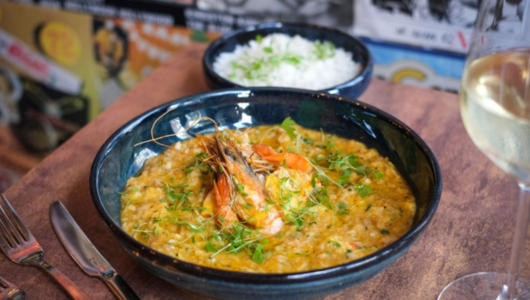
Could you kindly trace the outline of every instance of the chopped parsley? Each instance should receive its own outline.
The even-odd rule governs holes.
[[[331,58],[335,56],[335,44],[329,41],[325,41],[324,43],[317,41],[313,43],[315,44],[316,49],[314,52],[315,56],[319,59],[322,59]]]

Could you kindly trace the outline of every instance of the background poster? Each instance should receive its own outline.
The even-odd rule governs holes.
[[[0,121],[5,125],[9,124],[23,144],[33,151],[48,151],[59,145],[100,112],[100,106],[91,37],[92,17],[64,11],[50,10],[34,6],[20,5],[7,2],[0,2]]]

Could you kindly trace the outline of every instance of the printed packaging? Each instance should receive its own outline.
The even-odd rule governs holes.
[[[0,122],[5,125],[10,125],[22,143],[31,150],[43,152],[53,149],[99,113],[100,109],[91,37],[92,17],[68,12],[51,10],[33,6],[21,5],[8,2],[0,2]]]
[[[109,6],[102,1],[89,2],[71,1],[40,1],[14,1],[19,3],[1,1],[0,6],[0,124],[10,126],[18,138],[27,148],[36,152],[46,152],[54,149],[168,59],[181,48],[192,41],[208,43],[221,34],[214,32],[204,32],[181,25],[175,25],[173,16],[147,10],[134,10],[130,8]]]

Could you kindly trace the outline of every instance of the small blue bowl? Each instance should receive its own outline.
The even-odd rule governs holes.
[[[266,36],[273,33],[280,33],[292,36],[298,35],[311,41],[329,41],[334,43],[337,48],[342,48],[346,51],[352,53],[354,61],[361,65],[362,70],[353,78],[348,81],[333,87],[327,88],[319,91],[333,94],[337,94],[357,99],[367,88],[371,80],[373,67],[372,57],[366,46],[359,40],[354,37],[343,32],[335,29],[314,25],[306,24],[284,23],[264,23],[234,30],[225,34],[211,43],[204,53],[202,64],[207,85],[212,89],[227,88],[241,88],[242,86],[223,77],[216,72],[213,67],[214,62],[221,53],[234,51],[237,45],[246,45],[250,40],[255,40],[257,35]]]
[[[380,110],[367,104],[336,95],[284,88],[252,88],[248,89],[227,89],[190,96],[161,105],[138,116],[118,130],[104,143],[94,160],[90,176],[90,189],[93,200],[101,218],[121,245],[135,260],[152,273],[179,287],[201,294],[223,299],[307,299],[331,294],[368,280],[390,266],[408,250],[423,234],[431,220],[439,203],[442,190],[442,179],[439,166],[434,155],[424,141],[410,128],[395,118]],[[295,273],[266,274],[237,272],[215,269],[179,260],[156,251],[140,243],[124,231],[120,225],[120,199],[118,194],[123,188],[127,179],[137,174],[146,159],[163,152],[166,148],[154,143],[135,144],[151,139],[151,128],[156,119],[167,112],[154,129],[154,136],[172,135],[163,141],[167,144],[177,142],[179,138],[171,134],[189,126],[192,121],[201,116],[210,117],[230,129],[262,125],[280,124],[286,117],[290,117],[297,123],[309,129],[321,130],[344,137],[361,141],[369,147],[377,149],[381,155],[389,158],[409,183],[417,199],[417,213],[411,230],[389,246],[361,259],[328,268]],[[198,128],[194,127],[195,133],[201,134],[214,131],[214,126],[209,124]]]

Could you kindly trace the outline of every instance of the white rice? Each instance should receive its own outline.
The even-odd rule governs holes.
[[[233,52],[224,52],[219,55],[213,65],[215,72],[227,79],[242,86],[271,86],[301,88],[316,90],[329,88],[343,83],[355,77],[359,72],[361,67],[352,58],[352,53],[348,52],[341,48],[336,48],[332,42],[310,41],[298,35],[291,37],[285,34],[274,33],[262,38],[258,36],[256,40],[252,40],[246,45],[238,45]]]

